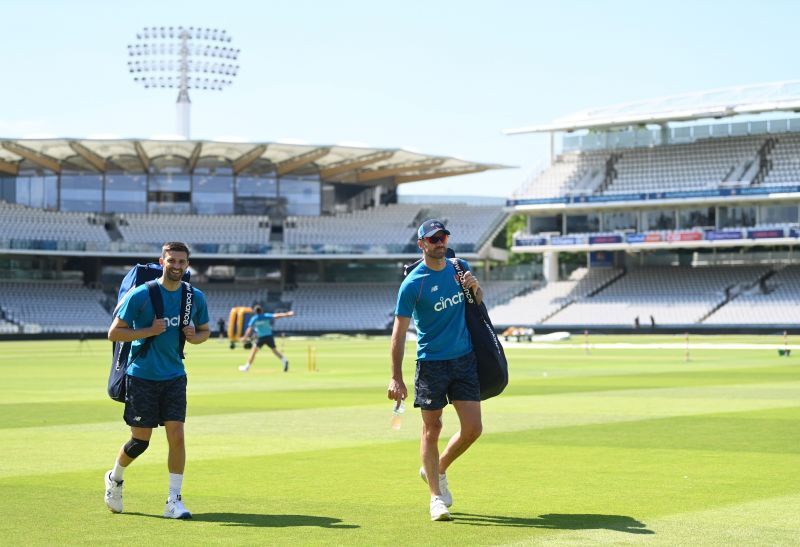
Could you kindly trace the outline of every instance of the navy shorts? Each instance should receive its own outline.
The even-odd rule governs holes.
[[[414,406],[427,410],[436,410],[444,408],[449,402],[458,401],[480,401],[480,387],[477,366],[477,360],[473,351],[460,357],[450,360],[433,360],[417,361],[415,380],[415,397]]]
[[[273,335],[270,335],[258,338],[256,344],[259,349],[265,344],[269,347],[273,349],[276,347],[275,342]]]
[[[167,421],[185,422],[187,402],[186,404],[186,395],[187,377],[184,375],[170,380],[160,381],[148,380],[127,375],[126,380],[126,392],[124,416],[125,422],[132,427],[155,428]]]

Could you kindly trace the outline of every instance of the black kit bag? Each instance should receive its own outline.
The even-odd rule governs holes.
[[[107,392],[111,399],[120,402],[125,402],[125,378],[128,367],[135,358],[146,355],[154,337],[147,337],[131,356],[132,342],[112,342],[112,361],[108,381]],[[160,319],[164,318],[163,301],[156,279],[161,278],[162,270],[160,264],[149,263],[144,265],[138,264],[132,268],[123,280],[119,292],[117,305],[112,316],[115,317],[125,296],[136,287],[146,283],[156,318]],[[190,323],[192,314],[193,300],[193,288],[188,282],[190,275],[188,271],[183,275],[181,301],[181,329]],[[184,358],[185,337],[181,331],[179,339],[179,355]]]
[[[503,392],[508,383],[508,363],[502,346],[496,334],[484,302],[477,304],[471,291],[463,285],[463,277],[465,273],[461,260],[452,257],[450,261],[454,266],[466,300],[465,315],[468,330],[470,334],[473,346],[473,350],[477,358],[481,401],[498,395]]]

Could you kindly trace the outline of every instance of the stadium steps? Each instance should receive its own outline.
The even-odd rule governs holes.
[[[752,185],[759,185],[769,174],[773,166],[773,161],[771,157],[771,153],[777,144],[777,138],[771,137],[766,139],[764,143],[759,150],[757,154],[758,162],[758,170],[752,180]]]
[[[775,270],[770,270],[763,274],[755,281],[747,285],[744,289],[734,292],[731,290],[735,285],[730,286],[726,288],[726,292],[728,295],[718,303],[707,313],[700,318],[696,323],[703,323],[710,317],[722,308],[743,294],[747,293],[751,289],[757,285],[766,286],[766,281],[778,272]]]
[[[618,172],[616,168],[616,164],[622,157],[622,153],[612,153],[605,163],[605,174],[602,182],[596,189],[594,193],[599,195],[604,193],[613,183],[617,179]]]
[[[584,298],[589,298],[596,295],[626,275],[626,271],[622,270],[615,276],[603,283],[591,292],[586,294]],[[538,321],[543,324],[549,319],[569,306],[577,302],[581,298],[571,298],[564,301],[563,305],[562,305]]]
[[[618,274],[600,285],[595,289],[586,295],[588,297],[593,297],[626,275],[627,272],[624,270],[620,270]]]
[[[122,234],[118,227],[116,218],[113,214],[109,214],[104,220],[103,225],[109,238],[113,242],[120,241],[124,239]]]

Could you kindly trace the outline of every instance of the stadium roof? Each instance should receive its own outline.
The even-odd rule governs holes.
[[[66,172],[148,172],[168,165],[172,171],[193,172],[199,168],[226,168],[236,175],[279,175],[318,173],[323,182],[371,185],[389,182],[397,184],[481,172],[486,170],[508,168],[503,165],[472,162],[453,157],[428,155],[403,149],[385,149],[349,146],[276,143],[248,143],[193,140],[95,139],[64,138],[54,139],[0,139],[0,175],[17,175],[30,169],[59,173]]]
[[[632,102],[580,111],[544,124],[505,130],[505,134],[515,134],[569,131],[584,129],[608,129],[631,126],[695,120],[707,118],[720,118],[746,114],[754,114],[778,111],[800,111],[800,79],[766,84],[733,87]]]

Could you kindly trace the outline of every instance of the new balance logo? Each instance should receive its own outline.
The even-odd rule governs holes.
[[[139,416],[135,416],[134,419],[134,421],[139,422],[141,421],[141,417]]]
[[[439,288],[438,285],[436,285],[432,287],[430,292],[434,292],[438,291]]]

